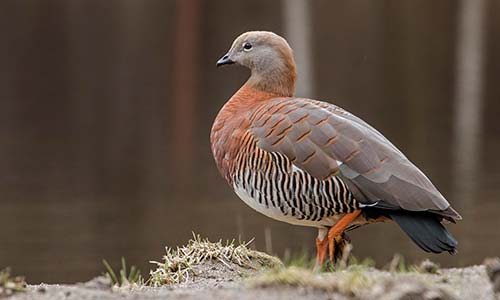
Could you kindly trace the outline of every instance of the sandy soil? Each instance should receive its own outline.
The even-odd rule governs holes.
[[[442,269],[436,274],[422,273],[418,272],[396,273],[369,268],[363,269],[362,274],[364,280],[371,283],[364,285],[357,285],[357,289],[349,290],[330,289],[324,285],[284,283],[257,284],[252,280],[261,275],[258,271],[245,269],[233,264],[228,266],[214,262],[208,262],[196,268],[196,276],[191,277],[187,282],[181,284],[156,288],[148,287],[137,288],[117,287],[112,288],[106,278],[102,277],[94,279],[88,282],[71,285],[28,285],[26,293],[18,293],[10,297],[11,300],[63,300],[92,300],[96,299],[105,300],[132,299],[181,299],[185,300],[196,299],[222,300],[229,299],[268,299],[272,300],[285,299],[329,300],[354,299],[378,299],[385,300],[408,299],[426,299],[430,300],[451,299],[496,300],[491,283],[484,266],[473,266],[465,268],[449,269]],[[333,273],[322,273],[314,276],[333,286],[345,276],[351,276],[347,270]]]

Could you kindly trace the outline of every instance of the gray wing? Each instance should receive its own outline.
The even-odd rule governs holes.
[[[257,145],[266,151],[283,153],[298,167],[319,179],[325,179],[331,176],[342,176],[359,202],[366,205],[381,205],[387,208],[400,208],[412,211],[432,211],[454,220],[461,218],[426,176],[413,164],[385,137],[366,122],[338,107],[328,103],[307,99],[288,98],[272,100],[255,112],[251,118],[252,122],[250,129],[257,141]]]

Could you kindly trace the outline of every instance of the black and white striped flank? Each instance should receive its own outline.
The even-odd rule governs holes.
[[[282,215],[300,220],[316,222],[328,217],[352,212],[359,208],[359,204],[355,199],[342,179],[336,176],[332,176],[324,180],[317,179],[295,166],[285,155],[275,152],[268,152],[259,148],[251,135],[247,133],[242,140],[242,146],[237,154],[233,172],[233,185],[237,188],[245,191],[248,196],[260,206],[269,209],[279,209]]]

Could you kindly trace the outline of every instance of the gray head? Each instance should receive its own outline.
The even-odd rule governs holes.
[[[234,41],[229,51],[217,62],[217,66],[236,64],[247,67],[251,70],[251,76],[247,83],[250,87],[281,96],[293,96],[294,92],[296,76],[296,69],[292,50],[285,39],[278,35],[272,32],[262,31],[251,31],[242,34]]]

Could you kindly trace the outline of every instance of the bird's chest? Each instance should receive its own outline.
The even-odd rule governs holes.
[[[249,126],[248,122],[244,118],[235,116],[232,118],[217,118],[212,129],[211,136],[211,142],[212,152],[216,163],[219,170],[226,180],[231,184],[236,165],[236,159],[239,153],[243,152],[243,140]]]
[[[236,156],[244,150],[246,144],[249,140],[249,128],[251,127],[252,117],[257,110],[265,104],[267,100],[275,96],[265,92],[259,91],[244,85],[223,107],[219,112],[214,122],[211,132],[211,144],[212,150],[218,169],[227,181],[232,185],[232,173],[237,169],[236,162]]]

